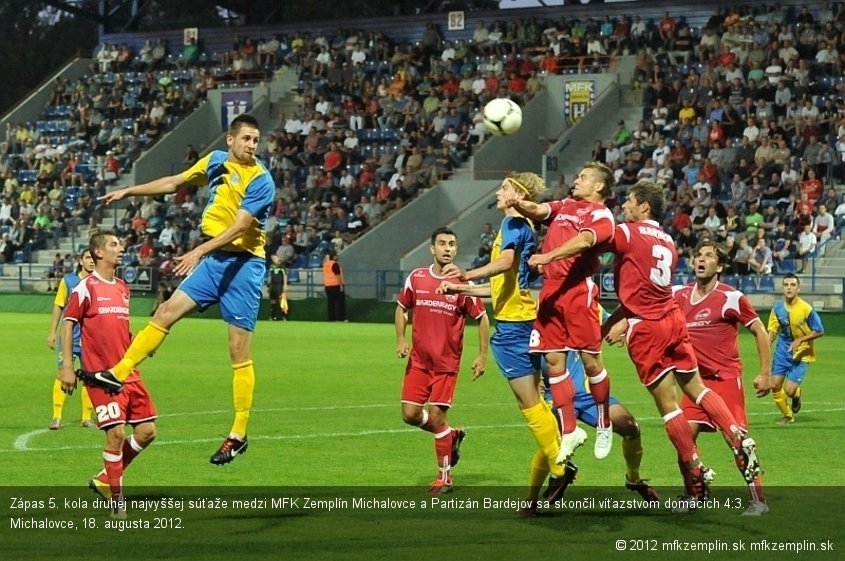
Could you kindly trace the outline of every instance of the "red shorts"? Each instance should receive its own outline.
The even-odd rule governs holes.
[[[647,320],[639,318],[629,319],[629,327],[627,335],[627,342],[629,355],[634,363],[641,382],[645,386],[650,386],[672,370],[680,372],[693,372],[697,370],[697,363],[683,316],[679,310],[675,310],[658,320]]]
[[[136,425],[144,422],[156,420],[157,412],[153,402],[142,380],[127,381],[119,394],[110,394],[101,388],[85,384],[96,413],[97,424],[100,429],[107,429],[113,426],[123,424]]]
[[[428,403],[445,407],[451,407],[457,380],[457,372],[437,372],[413,366],[409,361],[403,383],[401,398],[402,403],[407,403],[422,406]]]
[[[703,384],[721,397],[741,428],[747,430],[748,425],[745,404],[744,390],[741,377],[725,379],[707,378],[702,378]],[[687,396],[683,395],[680,405],[687,420],[700,425],[701,430],[710,432],[718,430],[716,426],[703,409]]]
[[[584,351],[598,354],[601,350],[601,338],[598,296],[598,288],[591,278],[574,285],[564,285],[562,281],[545,280],[540,292],[538,311],[529,345],[529,351],[537,353],[572,351]]]

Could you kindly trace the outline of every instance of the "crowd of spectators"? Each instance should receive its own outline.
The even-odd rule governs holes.
[[[85,223],[97,224],[100,219],[96,199],[151,144],[206,98],[206,92],[227,79],[240,83],[263,80],[282,64],[301,69],[300,107],[280,119],[277,130],[265,135],[261,155],[271,167],[279,189],[270,229],[268,250],[286,255],[286,264],[302,266],[318,261],[329,251],[338,251],[424,189],[449,176],[486,136],[479,109],[492,97],[509,96],[521,104],[543,88],[542,74],[574,68],[598,70],[626,45],[624,24],[608,31],[606,22],[593,21],[529,21],[478,23],[470,40],[444,41],[434,24],[427,24],[418,43],[394,41],[383,33],[339,29],[333,33],[298,33],[257,38],[235,35],[231,50],[206,54],[193,38],[177,50],[161,40],[149,40],[136,52],[127,44],[101,44],[95,51],[91,74],[73,81],[57,78],[42,120],[8,126],[0,151],[0,172],[4,179],[4,199],[0,220],[12,260],[29,261],[32,250],[56,248],[59,238]],[[150,262],[159,265],[168,261],[156,216],[133,207],[119,224],[133,244],[127,258],[139,259],[143,242],[151,235],[156,249]],[[190,215],[173,215],[174,200],[158,200],[159,214],[180,231],[191,225]],[[147,223],[138,231],[137,212]],[[173,254],[188,248],[177,243]]]
[[[840,3],[813,14],[805,7],[793,13],[775,4],[716,11],[702,30],[690,30],[666,13],[657,26],[658,34],[637,49],[636,86],[643,88],[643,119],[633,128],[621,120],[612,138],[594,143],[593,158],[612,166],[618,184],[610,203],[618,216],[628,188],[643,179],[663,185],[668,202],[665,225],[674,236],[682,256],[688,257],[699,238],[707,235],[727,244],[732,260],[727,275],[753,275],[758,288],[761,278],[772,273],[807,272],[810,257],[823,254],[827,242],[844,226],[845,205],[834,185],[845,181],[845,83],[840,76],[845,58],[845,10]]]
[[[473,41],[445,42],[432,24],[427,25],[419,44],[398,44],[382,33],[339,30],[332,34],[296,34],[291,41],[281,40],[289,48],[278,58],[300,68],[299,93],[301,101],[297,110],[281,116],[276,130],[268,135],[262,153],[276,179],[280,194],[274,215],[280,226],[271,237],[271,250],[282,251],[285,264],[303,264],[309,254],[308,262],[320,262],[323,253],[341,250],[419,193],[451,175],[487,136],[480,110],[489,99],[507,95],[521,104],[544,87],[536,59],[524,54],[523,47],[536,42],[525,38],[526,26],[520,26],[521,42]],[[498,22],[489,29],[500,29]]]
[[[137,54],[125,45],[102,45],[96,53],[93,75],[71,83],[59,78],[42,121],[9,126],[0,149],[0,171],[4,180],[0,225],[4,230],[3,252],[55,248],[60,236],[85,223],[99,222],[95,199],[137,155],[200,103],[219,80],[259,80],[283,64],[300,69],[298,107],[280,117],[276,129],[265,132],[259,153],[277,180],[277,197],[269,225],[268,254],[278,253],[286,266],[306,266],[342,249],[416,195],[452,174],[486,137],[480,110],[490,98],[508,96],[521,104],[544,88],[544,74],[605,69],[622,53],[636,53],[636,78],[644,99],[643,121],[631,131],[624,122],[609,143],[597,142],[594,157],[614,167],[618,178],[617,203],[632,183],[644,177],[662,183],[673,206],[667,221],[684,252],[701,235],[720,236],[755,247],[758,229],[772,253],[772,264],[757,268],[753,255],[747,261],[752,271],[785,270],[796,257],[799,271],[811,253],[801,238],[807,222],[820,247],[840,224],[827,225],[828,217],[845,215],[831,179],[845,180],[845,88],[839,76],[845,15],[839,5],[814,15],[805,9],[792,17],[778,5],[717,12],[701,31],[665,15],[659,22],[645,22],[638,16],[584,20],[478,22],[470,40],[446,41],[430,23],[417,43],[398,42],[379,32],[298,33],[261,38],[235,37],[231,51],[208,55],[192,40],[175,53],[161,41],[148,41]],[[197,220],[203,201],[188,190],[166,200],[133,202],[119,222],[132,247],[127,259],[167,269],[167,262],[199,239]],[[197,150],[187,146],[183,165],[197,161]]]
[[[77,232],[80,224],[97,225],[102,217],[97,198],[129,168],[137,157],[204,100],[208,90],[217,86],[209,71],[183,55],[167,56],[163,41],[148,42],[136,55],[127,46],[102,45],[95,55],[90,74],[74,80],[59,77],[54,81],[49,101],[40,119],[34,122],[8,123],[0,147],[0,176],[3,180],[2,203],[0,207],[0,232],[5,240],[3,261],[29,262],[33,251],[57,248],[61,237]]]

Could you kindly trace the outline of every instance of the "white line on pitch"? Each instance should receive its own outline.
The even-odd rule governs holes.
[[[401,404],[398,402],[387,404],[370,404],[323,406],[288,407],[270,408],[256,408],[252,409],[253,413],[270,412],[295,412],[318,411],[348,410],[359,409],[392,408],[400,408]],[[169,413],[159,415],[159,418],[168,417],[197,416],[213,414],[231,413],[232,409],[225,409],[223,410],[189,412]],[[514,404],[516,402],[498,403],[475,403],[461,404],[460,408],[491,407],[506,407]]]
[[[375,429],[371,430],[327,433],[318,433],[283,435],[259,435],[251,436],[250,440],[300,440],[320,438],[355,437],[390,434],[417,432],[418,428],[404,427],[392,429]],[[0,449],[0,453],[15,452],[48,452],[100,448],[102,444],[94,444],[86,446],[66,446],[46,448],[28,448],[27,443],[28,438],[47,431],[47,429],[40,429],[17,437],[14,449]],[[161,446],[215,442],[219,442],[219,437],[212,438],[156,441],[155,446]],[[525,427],[524,423],[511,424],[466,426],[466,430],[489,430]],[[820,413],[845,411],[844,407],[828,409],[803,410],[806,413]],[[747,416],[770,416],[772,412],[750,412]],[[661,417],[638,417],[638,421],[654,421],[661,420]],[[18,442],[22,442],[22,447],[18,447]]]
[[[40,434],[45,433],[50,431],[50,429],[39,429],[37,430],[31,431],[20,435],[16,438],[13,445],[13,449],[16,451],[28,451],[28,443],[29,439]]]

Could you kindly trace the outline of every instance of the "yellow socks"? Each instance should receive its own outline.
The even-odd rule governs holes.
[[[622,438],[622,450],[624,459],[626,463],[626,474],[629,482],[636,482],[640,480],[639,468],[641,464],[643,450],[640,436],[631,439],[627,438]]]
[[[531,468],[529,476],[529,490],[527,500],[532,501],[536,501],[539,497],[540,490],[542,487],[549,472],[549,465],[545,454],[539,448],[532,458]]]
[[[564,470],[563,466],[557,465],[556,460],[560,445],[560,435],[557,423],[551,411],[544,402],[540,401],[539,403],[521,411],[537,443],[540,450],[545,456],[547,463],[547,467],[553,476],[560,477]]]
[[[87,390],[84,386],[81,389],[81,403],[82,407],[81,414],[81,419],[83,422],[92,418],[93,409],[93,405]]]
[[[232,365],[233,373],[233,401],[235,413],[234,422],[231,431],[231,436],[245,437],[247,433],[247,427],[251,408],[253,404],[253,400],[255,381],[255,374],[253,360]]]
[[[787,396],[782,387],[779,391],[773,394],[774,401],[777,406],[784,416],[789,418],[793,418],[793,413],[790,405],[787,400]]]
[[[52,391],[52,419],[61,419],[62,417],[63,406],[67,395],[61,390],[61,381],[55,378]]]
[[[134,369],[139,364],[158,349],[169,331],[151,321],[148,325],[137,334],[121,360],[112,370],[116,378],[121,381],[125,380]]]

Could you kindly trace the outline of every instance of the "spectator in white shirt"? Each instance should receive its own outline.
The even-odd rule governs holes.
[[[814,219],[812,228],[812,232],[816,235],[818,244],[821,247],[820,252],[820,256],[824,256],[826,243],[830,238],[835,230],[834,218],[827,210],[826,205],[820,204],[818,208],[818,213]]]
[[[297,134],[301,131],[302,123],[295,112],[292,112],[284,124],[284,131],[288,133],[292,133]]]
[[[665,105],[662,99],[658,98],[655,106],[652,111],[652,121],[658,129],[663,129],[666,125],[668,117],[668,109]]]
[[[669,154],[670,150],[666,145],[664,138],[659,138],[657,146],[652,153],[652,158],[656,167],[658,168],[662,168]]]
[[[769,79],[770,84],[775,85],[781,80],[783,69],[778,58],[773,58],[771,64],[765,68],[765,76]]]
[[[743,136],[748,138],[751,144],[756,143],[758,137],[760,133],[759,129],[753,116],[749,116],[747,119],[747,125],[743,131]]]
[[[817,243],[816,235],[812,231],[812,224],[806,224],[801,234],[799,235],[797,251],[797,256],[801,261],[801,267],[798,273],[803,273],[806,269],[809,259],[815,250]]]
[[[609,167],[615,162],[621,162],[622,158],[622,153],[620,149],[616,147],[615,143],[611,141],[608,145],[605,156],[605,162]]]
[[[176,228],[172,225],[171,221],[166,219],[164,222],[164,225],[159,235],[158,240],[159,244],[164,247],[171,247],[175,249],[176,244],[175,242]]]

